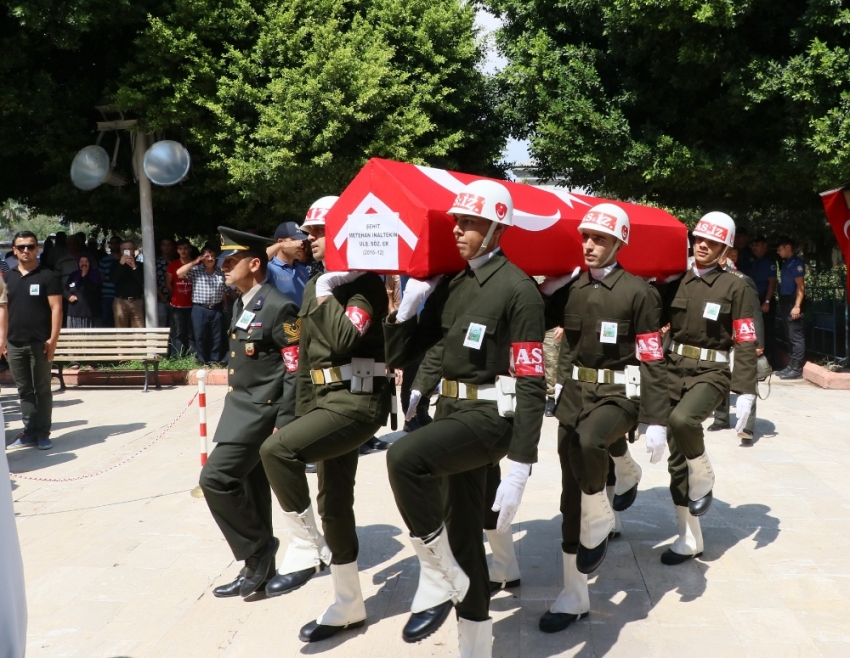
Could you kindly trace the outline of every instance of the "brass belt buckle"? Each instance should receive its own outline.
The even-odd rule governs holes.
[[[441,394],[446,397],[458,398],[458,382],[444,379],[442,382],[441,390]]]
[[[335,383],[343,381],[341,375],[341,371],[339,367],[329,367],[330,381],[331,383]]]
[[[682,356],[699,360],[701,352],[700,348],[687,345],[682,345]]]
[[[311,370],[311,378],[314,385],[321,385],[325,383],[323,370]]]
[[[590,383],[596,383],[598,376],[598,370],[590,368],[578,367],[578,377],[579,381]]]
[[[478,386],[474,384],[466,384],[466,399],[473,400],[478,400]]]

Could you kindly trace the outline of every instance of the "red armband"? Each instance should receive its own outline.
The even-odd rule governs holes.
[[[511,361],[516,376],[545,376],[543,352],[543,342],[523,342],[521,343],[512,343]]]
[[[299,345],[294,345],[279,349],[284,361],[286,372],[297,372],[299,365]]]
[[[655,332],[651,333],[641,334],[636,335],[636,356],[639,361],[644,362],[658,361],[664,359],[661,336],[660,332]]]
[[[754,319],[752,318],[733,319],[734,342],[736,343],[753,342],[757,340],[755,329]]]
[[[349,306],[345,308],[345,313],[348,318],[355,326],[362,337],[371,325],[371,317],[367,312],[360,308],[353,306]]]

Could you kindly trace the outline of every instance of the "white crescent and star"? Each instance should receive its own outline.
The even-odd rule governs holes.
[[[845,237],[847,237],[850,241],[850,235],[848,235],[848,229],[850,229],[850,220],[847,220],[844,225],[844,231]]]

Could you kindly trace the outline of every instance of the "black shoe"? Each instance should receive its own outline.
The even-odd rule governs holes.
[[[579,572],[585,574],[590,574],[600,566],[607,554],[608,538],[606,537],[598,546],[592,549],[585,548],[580,542],[579,544],[576,557],[576,567]]]
[[[388,449],[390,444],[388,442],[381,440],[376,437],[374,437],[368,441],[368,442],[374,450],[379,451],[384,451]]]
[[[268,582],[265,587],[265,592],[267,597],[271,598],[285,594],[295,590],[307,583],[312,577],[326,568],[323,562],[319,566],[287,574],[275,574]]]
[[[704,515],[710,509],[713,499],[712,491],[696,501],[689,500],[688,503],[690,514],[697,517]]]
[[[490,589],[491,593],[494,593],[503,590],[511,589],[520,586],[520,579],[516,579],[516,580],[504,582],[500,582],[490,581]]]
[[[795,380],[802,379],[803,374],[801,369],[790,369],[786,371],[779,374],[779,378],[783,380]]]
[[[545,417],[554,417],[554,413],[556,404],[554,397],[547,397],[546,401],[545,412]]]
[[[609,541],[619,538],[621,535],[621,533],[617,531],[611,531],[608,536]]]
[[[219,586],[213,589],[214,596],[220,598],[224,598],[240,596],[240,590],[245,577],[240,573],[235,580],[227,584]]]
[[[368,442],[366,442],[359,447],[359,455],[366,455],[370,454],[375,451],[371,448]]]
[[[564,630],[573,622],[587,617],[589,613],[583,613],[578,615],[565,613],[553,613],[548,611],[539,619],[539,628],[542,632],[549,633],[554,633]]]
[[[317,472],[317,464],[315,463],[307,463],[305,469],[305,473],[312,474],[318,473]]]
[[[683,563],[691,559],[701,556],[702,552],[690,555],[684,555],[673,552],[672,549],[668,549],[661,555],[661,562],[666,565],[673,566]]]
[[[719,421],[715,421],[706,429],[711,432],[730,429],[730,425],[726,423],[723,423]]]
[[[419,430],[422,426],[417,417],[413,417],[413,418],[405,422],[402,430],[408,433]]]
[[[412,613],[403,629],[402,635],[404,642],[413,643],[422,640],[438,630],[447,618],[453,607],[452,601],[448,601],[418,613]]]
[[[790,364],[788,365],[782,369],[773,373],[777,375],[777,376],[781,377],[785,374],[790,370],[792,370],[792,366]]]
[[[611,505],[614,511],[619,512],[625,511],[633,504],[636,499],[638,491],[638,484],[634,484],[636,485],[623,494],[615,494]]]
[[[738,435],[743,445],[747,445],[748,446],[752,445],[754,437],[754,433],[748,430],[744,430]]]
[[[337,626],[323,625],[319,624],[315,621],[310,622],[301,628],[299,635],[300,641],[309,643],[321,641],[329,638],[341,631],[348,629],[353,629],[361,627],[365,624],[365,620],[360,621],[343,626]]]
[[[249,596],[260,588],[263,584],[267,582],[274,572],[274,559],[280,543],[278,539],[271,536],[262,549],[246,560],[246,574],[250,572],[250,575],[245,576],[240,590],[240,594],[243,598]]]

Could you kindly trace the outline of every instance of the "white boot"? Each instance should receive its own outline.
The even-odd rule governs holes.
[[[331,565],[331,573],[335,596],[333,603],[314,621],[307,624],[300,631],[299,638],[304,642],[316,642],[326,639],[347,628],[357,628],[363,626],[366,618],[366,612],[361,590],[357,565],[356,561],[342,565]]]
[[[697,517],[707,513],[712,501],[712,491],[715,481],[715,476],[706,451],[700,456],[694,459],[686,459],[688,471],[688,492],[690,513]]]
[[[492,553],[492,566],[489,571],[489,578],[492,588],[498,585],[498,589],[504,589],[518,586],[520,582],[520,571],[515,552],[512,532],[499,533],[495,530],[485,530]]]
[[[289,512],[283,512],[285,528],[289,531],[290,537],[289,543],[278,573],[283,575],[315,567],[318,572],[331,562],[331,553],[322,534],[316,525],[312,505],[301,513]]]
[[[642,470],[638,464],[634,461],[627,449],[623,456],[610,456],[613,462],[616,479],[615,488],[615,496],[611,503],[613,509],[623,511],[632,505],[637,494],[637,487],[641,479],[642,474]]]
[[[421,538],[411,537],[412,544],[420,563],[420,573],[418,585],[411,607],[411,613],[419,613],[449,601],[456,604],[464,599],[471,583],[467,575],[458,564],[450,548],[447,533],[444,528],[438,536],[427,544]]]
[[[540,630],[552,633],[565,629],[571,622],[584,617],[589,613],[589,595],[586,575],[579,572],[576,566],[576,554],[562,553],[564,587],[548,612],[544,614],[539,623]]]
[[[592,494],[581,493],[581,510],[580,543],[585,549],[594,549],[607,539],[615,524],[614,513],[610,505],[605,490]]]
[[[330,569],[335,593],[335,600],[320,616],[317,620],[317,624],[340,627],[345,627],[366,620],[366,612],[360,585],[357,562],[340,565],[332,564]]]
[[[615,521],[614,528],[610,536],[611,539],[619,537],[623,531],[623,525],[619,513],[614,510],[614,517]],[[607,498],[613,509],[613,501],[615,493],[615,487],[609,485],[606,489]]]
[[[477,622],[458,617],[459,658],[492,658],[492,618],[482,622]]]
[[[702,555],[704,546],[699,518],[692,515],[687,507],[675,506],[678,530],[678,537],[663,555],[661,559],[664,564],[671,565],[679,564],[689,559]]]

